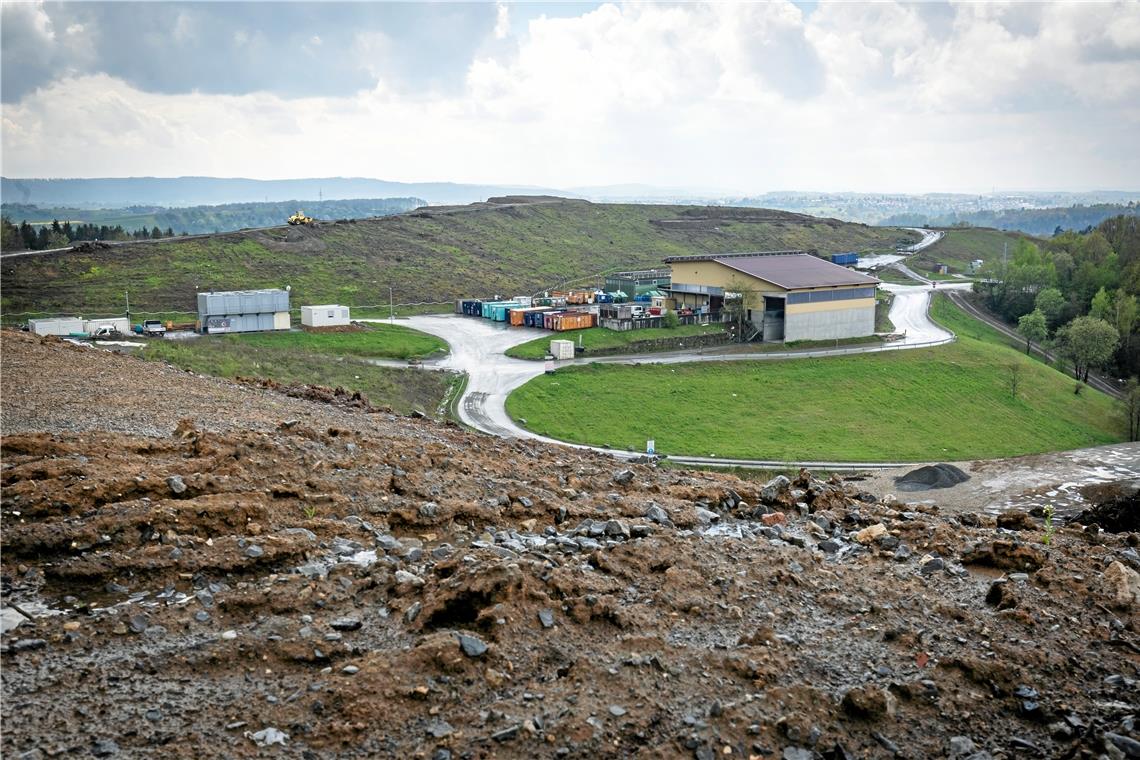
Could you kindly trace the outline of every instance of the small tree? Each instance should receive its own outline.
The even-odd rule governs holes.
[[[1041,311],[1044,315],[1049,324],[1056,324],[1058,321],[1065,306],[1065,300],[1060,290],[1050,287],[1042,290],[1038,293],[1034,301],[1035,309]]]
[[[1129,441],[1140,441],[1140,382],[1134,377],[1129,379],[1124,389],[1124,395],[1121,401],[1121,407],[1125,420]]]
[[[1114,320],[1115,312],[1113,305],[1111,295],[1102,286],[1093,297],[1090,307],[1089,316],[1108,322]]]
[[[1120,335],[1120,339],[1126,352],[1130,347],[1132,334],[1140,316],[1140,306],[1135,295],[1126,294],[1123,289],[1118,291],[1115,299],[1115,325]]]
[[[1073,320],[1060,329],[1057,334],[1058,347],[1073,364],[1075,379],[1087,382],[1090,369],[1104,367],[1111,359],[1119,342],[1119,335],[1116,328],[1101,319],[1084,315]]]
[[[670,329],[678,327],[680,323],[680,319],[675,310],[665,310],[662,315],[662,327]]]
[[[1018,397],[1018,391],[1021,383],[1022,375],[1022,365],[1018,362],[1013,362],[1007,366],[1006,382],[1012,398],[1015,399]]]
[[[1045,314],[1039,309],[1035,309],[1034,311],[1020,317],[1018,324],[1018,331],[1026,340],[1026,353],[1029,354],[1031,350],[1031,345],[1033,341],[1041,342],[1048,334],[1046,318]]]

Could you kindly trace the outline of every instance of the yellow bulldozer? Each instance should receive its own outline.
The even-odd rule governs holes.
[[[316,224],[316,220],[314,218],[304,215],[302,211],[299,211],[288,218],[288,224],[293,225],[304,225],[311,226]]]

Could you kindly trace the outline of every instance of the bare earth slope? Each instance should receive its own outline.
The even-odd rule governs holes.
[[[1064,528],[1044,547],[1040,527],[1022,516],[1000,531],[987,515],[941,516],[937,508],[882,503],[852,482],[821,482],[806,474],[767,489],[726,476],[617,463],[603,456],[538,444],[505,442],[434,423],[304,401],[28,336],[7,335],[3,343],[3,756],[330,757],[943,757],[971,746],[989,756],[1123,757],[1137,749],[1136,538]]]

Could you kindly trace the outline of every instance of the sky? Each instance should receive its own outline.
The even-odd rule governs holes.
[[[1136,190],[1140,181],[1140,1],[1109,3],[787,3],[328,3],[4,2],[0,30],[1,170],[7,177],[221,176],[265,179],[347,176],[392,180],[519,184],[564,188],[633,183],[727,193],[803,190],[875,192],[987,192],[993,190]]]

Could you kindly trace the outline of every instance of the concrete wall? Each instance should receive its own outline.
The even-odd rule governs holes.
[[[784,340],[788,342],[803,340],[827,340],[871,336],[874,332],[875,322],[875,308],[873,299],[865,299],[858,301],[852,301],[851,304],[868,304],[851,308],[834,309],[834,304],[805,304],[801,306],[833,306],[826,310],[821,309],[793,311],[793,307],[789,306],[785,313]]]

